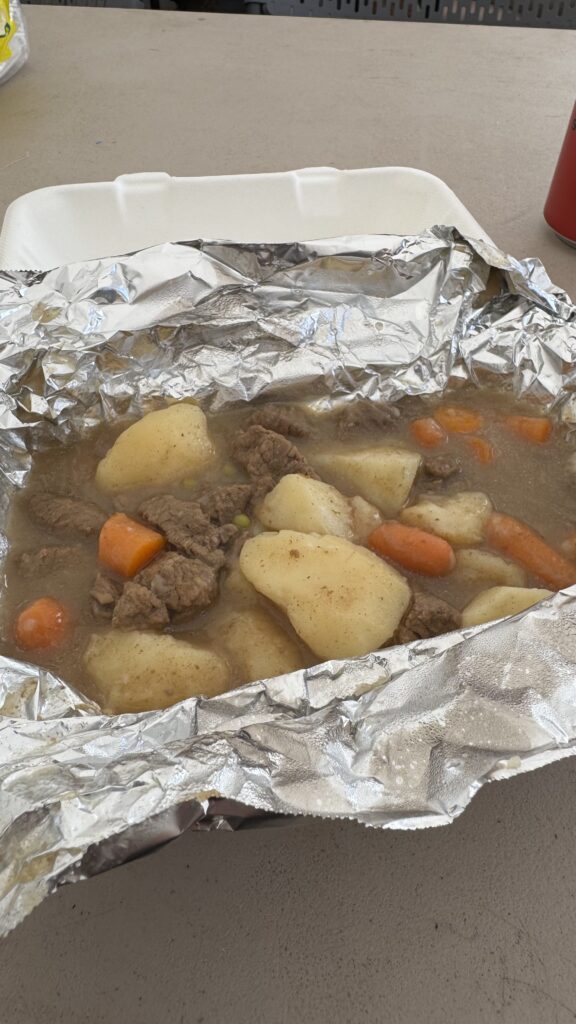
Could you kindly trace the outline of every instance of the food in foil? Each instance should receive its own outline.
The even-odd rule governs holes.
[[[26,657],[62,676],[111,714],[161,709],[193,696],[211,697],[247,683],[308,668],[326,660],[345,659],[517,614],[576,582],[576,544],[571,463],[576,455],[565,427],[529,403],[519,404],[491,390],[464,391],[438,399],[405,399],[393,404],[360,398],[328,412],[316,412],[304,403],[265,403],[239,411],[205,415],[198,405],[185,400],[157,408],[129,425],[116,422],[68,445],[55,444],[36,456],[26,484],[14,504],[11,518],[3,654]]]
[[[574,471],[576,309],[535,260],[516,261],[487,243],[467,241],[451,228],[439,227],[416,237],[368,236],[283,245],[240,245],[207,241],[161,246],[125,257],[61,267],[47,273],[0,272],[0,599],[6,653],[0,658],[0,931],[8,931],[55,888],[115,866],[191,828],[236,828],[266,816],[306,814],[340,817],[379,828],[419,828],[451,823],[486,782],[534,768],[576,752],[576,603],[570,582],[574,552],[568,478]],[[296,534],[333,568],[345,547],[395,581],[397,633],[386,641],[394,616],[368,618],[381,632],[365,655],[325,660],[326,615],[316,614],[314,636],[297,634],[308,623],[269,571],[263,575],[253,548],[282,533]],[[163,483],[135,507],[115,484],[127,473],[145,490],[142,459],[122,452],[147,414],[191,406],[170,415],[194,417],[202,456],[180,477],[180,442],[162,467]],[[175,673],[192,655],[215,691],[233,669],[245,685],[206,698],[159,694],[158,658]],[[199,503],[201,485],[219,486],[221,473],[239,500],[251,494],[236,523],[211,521],[200,545],[188,505]],[[126,700],[118,661],[141,666],[138,682],[156,702],[177,701],[160,709],[107,715],[90,695]],[[27,649],[15,645],[15,622],[27,604],[43,600],[42,626],[64,646]],[[112,618],[127,587],[155,611],[153,627],[113,625]],[[191,638],[226,599],[231,612],[216,642]],[[379,487],[373,458],[362,459],[362,448],[385,447],[388,488]],[[218,455],[226,417],[239,418],[227,462]],[[123,429],[135,423],[104,470],[104,488],[95,474]],[[96,560],[104,525],[109,568]],[[406,546],[406,530],[426,533],[426,541]],[[290,550],[290,587],[302,582]],[[144,428],[150,452],[163,432]],[[23,627],[27,643],[39,626],[33,616]],[[81,675],[63,665],[76,649]],[[151,560],[128,577],[144,551]],[[101,667],[89,683],[86,660]],[[554,594],[526,608],[538,591]],[[281,438],[262,446],[263,430]],[[320,420],[338,412],[329,431]],[[298,667],[306,652],[316,664]]]

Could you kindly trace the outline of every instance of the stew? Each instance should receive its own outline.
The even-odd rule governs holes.
[[[323,415],[301,405],[270,404],[207,417],[196,403],[184,401],[156,409],[134,423],[103,426],[79,442],[37,453],[25,487],[13,504],[9,529],[11,542],[2,619],[2,652],[52,669],[113,714],[164,707],[193,694],[213,695],[252,680],[271,677],[330,659],[347,658],[517,613],[576,580],[575,489],[576,455],[568,429],[537,410],[490,391],[462,391],[441,400],[407,399],[395,406],[359,399]]]

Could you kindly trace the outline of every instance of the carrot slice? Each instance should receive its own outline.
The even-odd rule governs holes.
[[[553,429],[551,420],[545,417],[509,416],[504,421],[507,428],[524,440],[537,444],[544,444],[550,439]]]
[[[439,446],[447,440],[446,433],[433,417],[426,417],[418,419],[412,421],[409,428],[411,434],[418,444],[427,448],[431,448]]]
[[[474,410],[457,407],[441,406],[435,411],[434,416],[437,421],[444,429],[450,433],[475,433],[482,429],[484,421],[483,416]]]
[[[453,570],[455,563],[454,551],[448,542],[437,536],[417,528],[394,521],[384,523],[368,536],[368,545],[380,555],[390,559],[410,571],[430,576],[445,576]]]
[[[486,539],[491,546],[522,566],[552,589],[559,590],[576,584],[576,565],[547,544],[541,536],[521,521],[502,513],[493,513],[488,522],[486,530]]]
[[[17,618],[14,631],[17,644],[21,647],[27,649],[43,649],[61,646],[66,640],[70,632],[71,620],[70,614],[65,605],[50,597],[42,597],[27,605],[20,613]]]
[[[466,438],[466,442],[478,462],[483,465],[490,465],[495,461],[496,453],[493,445],[487,440],[480,437],[475,436]]]
[[[125,577],[132,577],[140,570],[166,546],[166,540],[162,535],[121,513],[113,514],[104,524],[99,534],[99,560],[110,569]]]

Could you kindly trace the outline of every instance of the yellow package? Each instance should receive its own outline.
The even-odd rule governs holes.
[[[28,55],[28,45],[19,0],[0,0],[0,84],[21,67]]]
[[[11,39],[17,30],[16,22],[12,19],[8,0],[0,0],[0,62],[6,61],[13,56],[10,45]]]

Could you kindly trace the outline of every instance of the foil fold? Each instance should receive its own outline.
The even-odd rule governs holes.
[[[0,929],[7,932],[58,885],[88,877],[141,854],[189,828],[234,828],[298,814],[349,818],[373,827],[416,828],[451,823],[483,784],[573,754],[576,740],[576,601],[568,590],[516,618],[254,683],[211,700],[191,699],[164,711],[108,717],[67,683],[43,669],[0,656]],[[516,261],[487,243],[467,240],[451,228],[439,227],[415,237],[367,236],[285,245],[242,245],[204,241],[160,246],[122,258],[71,265],[46,273],[0,273],[0,560],[8,550],[6,523],[11,497],[25,483],[32,452],[60,441],[70,442],[101,421],[145,411],[161,398],[197,397],[208,412],[264,397],[306,399],[322,409],[360,395],[395,400],[405,395],[432,394],[467,383],[507,386],[517,396],[531,395],[573,424],[576,371],[576,310],[536,260]]]

